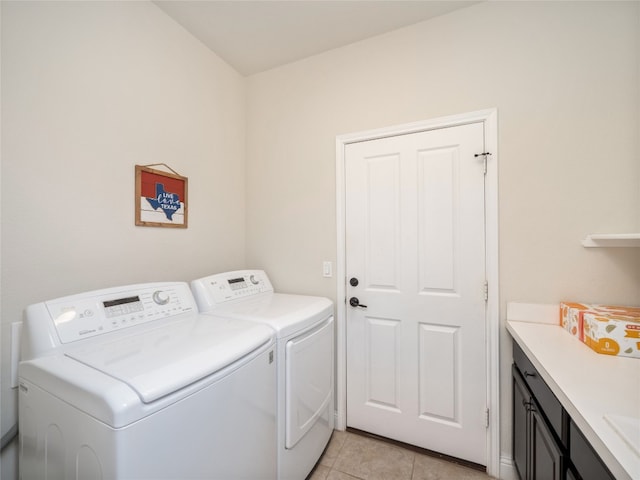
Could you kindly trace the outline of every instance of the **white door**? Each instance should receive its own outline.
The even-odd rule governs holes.
[[[482,122],[355,143],[346,146],[345,166],[347,311],[347,426],[485,465],[487,461],[487,382],[485,348],[485,289],[484,156],[484,135]],[[349,300],[356,297],[361,306],[349,306]]]

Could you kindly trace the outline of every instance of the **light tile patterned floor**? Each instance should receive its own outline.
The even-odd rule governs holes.
[[[470,480],[488,480],[492,478],[482,472],[441,459],[415,452],[380,440],[349,432],[334,431],[328,446],[316,467],[307,480]]]

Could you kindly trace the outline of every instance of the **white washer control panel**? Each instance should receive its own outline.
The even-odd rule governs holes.
[[[218,305],[229,301],[246,298],[255,295],[273,292],[273,288],[265,272],[261,270],[244,270],[215,274],[192,282],[192,287],[195,292],[203,293],[200,295],[196,295],[196,298],[207,298],[210,303]],[[208,309],[199,305],[204,312]]]
[[[61,343],[68,343],[140,324],[195,311],[195,303],[187,283],[161,283],[159,284],[149,284],[113,289],[108,289],[66,297],[44,302],[52,320]]]

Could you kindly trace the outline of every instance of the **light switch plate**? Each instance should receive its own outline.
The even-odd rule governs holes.
[[[332,277],[332,262],[330,261],[324,261],[323,264],[323,277]]]

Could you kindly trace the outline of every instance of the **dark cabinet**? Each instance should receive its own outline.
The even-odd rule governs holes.
[[[570,419],[569,430],[569,439],[570,437],[569,452],[573,465],[578,474],[575,476],[583,480],[615,480],[615,478],[609,471],[577,426]]]
[[[531,397],[527,388],[515,366],[512,367],[513,373],[513,437],[512,446],[514,465],[521,480],[529,479],[527,473],[529,469],[528,464],[529,455],[528,453],[529,443],[530,417],[529,408]]]
[[[514,464],[520,480],[616,480],[567,413],[526,355],[518,345],[514,342],[512,371],[513,383],[513,440],[512,444]]]
[[[514,429],[513,444],[514,464],[521,480],[563,480],[563,446],[558,442],[548,423],[543,416],[540,406],[528,387],[518,368],[514,364],[513,371],[514,388],[513,393],[513,425]]]
[[[562,478],[564,456],[560,447],[538,410],[535,401],[531,407],[531,446],[529,451],[531,453],[530,466],[530,480],[561,480]]]

